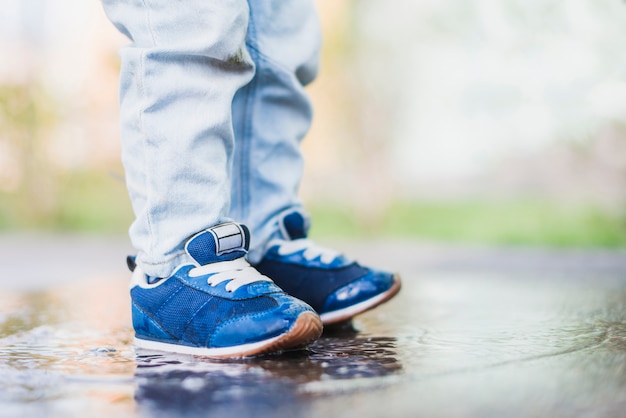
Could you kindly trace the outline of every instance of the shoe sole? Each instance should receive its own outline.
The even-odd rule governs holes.
[[[397,294],[401,287],[401,280],[399,274],[394,274],[394,283],[390,289],[385,292],[366,300],[351,306],[338,310],[325,313],[320,315],[323,325],[330,325],[349,320],[355,316],[364,312],[372,309],[387,301]]]
[[[216,358],[238,358],[254,356],[282,351],[282,350],[303,347],[319,338],[321,336],[323,328],[322,322],[317,314],[310,312],[306,312],[299,315],[291,329],[283,334],[260,342],[228,347],[211,348],[201,347],[193,347],[147,340],[135,337],[134,344],[136,347],[145,349],[186,354],[203,357]]]

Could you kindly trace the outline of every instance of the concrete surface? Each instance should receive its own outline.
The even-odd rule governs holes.
[[[0,416],[96,417],[101,416],[155,417],[168,416],[270,417],[557,416],[626,416],[626,252],[620,251],[509,249],[434,245],[407,241],[381,242],[332,242],[363,262],[399,271],[403,278],[403,290],[393,301],[355,319],[354,324],[326,330],[324,337],[306,350],[239,361],[217,361],[133,349],[124,258],[131,248],[125,238],[13,234],[0,237],[0,349]]]

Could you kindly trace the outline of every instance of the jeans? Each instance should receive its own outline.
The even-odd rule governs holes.
[[[251,229],[252,240],[249,258],[253,261],[260,260],[265,243],[279,234],[277,220],[281,213],[302,207],[297,192],[303,166],[299,143],[311,125],[312,109],[304,88],[316,76],[320,46],[319,23],[313,0],[102,0],[106,14],[116,27],[132,41],[121,49],[120,100],[122,135],[122,157],[129,194],[136,218],[128,231],[137,253],[137,262],[148,275],[168,277],[177,265],[190,261],[184,250],[185,239],[206,228],[230,219],[244,223]]]

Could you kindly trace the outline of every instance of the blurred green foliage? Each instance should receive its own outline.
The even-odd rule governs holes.
[[[458,201],[436,202],[394,202],[374,220],[364,221],[355,216],[353,210],[331,205],[316,205],[312,207],[313,222],[312,235],[318,237],[349,237],[353,238],[382,237],[401,237],[440,241],[503,245],[516,245],[566,247],[626,247],[626,216],[612,214],[593,205],[566,205],[537,200],[513,200],[509,201]]]
[[[332,203],[312,202],[309,206],[313,219],[312,237],[362,239],[378,237],[387,238],[399,237],[436,241],[504,245],[548,246],[557,247],[626,247],[626,216],[613,214],[592,205],[567,205],[538,200],[417,202],[395,201],[374,218],[363,219],[357,209]],[[44,211],[36,211],[36,201],[29,201],[30,195],[26,193],[0,193],[0,230],[31,229],[125,233],[134,218],[121,174],[121,167],[112,171],[89,171],[58,175],[55,203]]]
[[[98,171],[83,171],[55,175],[55,195],[52,203],[43,208],[39,206],[37,200],[32,200],[30,194],[22,190],[12,193],[0,192],[0,229],[4,230],[27,229],[38,229],[124,233],[128,228],[133,218],[131,207],[124,183],[121,176],[112,172]]]

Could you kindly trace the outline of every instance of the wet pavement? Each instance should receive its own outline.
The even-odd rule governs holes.
[[[0,416],[97,417],[165,417],[169,416],[264,417],[558,416],[626,416],[626,251],[609,251],[502,249],[430,245],[412,242],[358,243],[333,243],[363,261],[399,271],[403,278],[403,290],[394,300],[344,326],[326,330],[324,336],[309,349],[237,361],[219,361],[133,349],[127,290],[128,277],[122,260],[130,248],[124,238],[26,235],[0,235],[0,263],[5,274],[0,279],[0,406]]]

